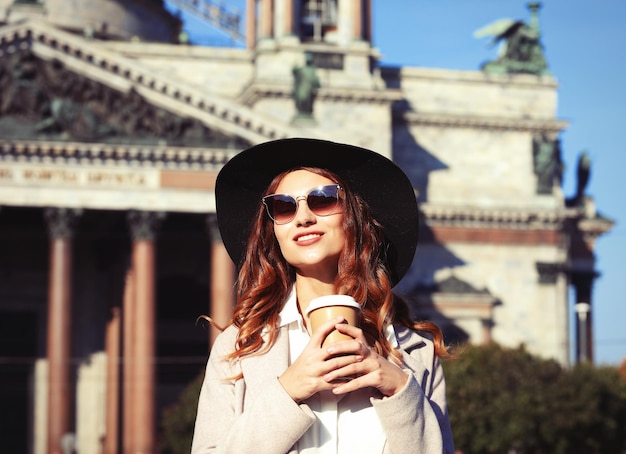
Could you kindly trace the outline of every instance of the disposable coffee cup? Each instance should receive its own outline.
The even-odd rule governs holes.
[[[361,307],[351,296],[345,295],[329,295],[312,299],[304,315],[308,320],[313,334],[318,330],[320,326],[331,320],[340,316],[344,318],[347,323],[353,326],[358,326]],[[334,329],[324,340],[322,347],[326,347],[334,343],[352,339],[351,337],[343,334]]]

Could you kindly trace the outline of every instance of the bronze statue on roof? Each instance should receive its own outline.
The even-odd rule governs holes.
[[[521,20],[503,19],[497,20],[478,30],[473,34],[477,38],[489,36],[493,37],[491,45],[501,44],[498,58],[483,64],[481,68],[484,72],[493,73],[503,73],[507,74],[524,73],[538,75],[550,75],[540,39],[541,35],[539,27],[538,12],[541,6],[541,2],[530,2],[527,6],[531,13],[531,22],[527,24]]]

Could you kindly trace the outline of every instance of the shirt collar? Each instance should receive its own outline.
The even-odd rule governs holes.
[[[392,347],[398,349],[399,345],[396,334],[393,324],[389,324],[386,328],[385,334],[387,339]]]
[[[279,314],[279,327],[286,326],[295,321],[302,322],[302,317],[298,309],[297,302],[296,292],[294,286],[291,291],[289,296],[286,301],[282,309]]]

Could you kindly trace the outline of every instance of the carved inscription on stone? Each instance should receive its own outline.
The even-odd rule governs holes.
[[[78,180],[78,176],[77,172],[64,169],[31,169],[27,168],[22,170],[22,172],[16,173],[16,180],[21,180],[26,183],[62,184],[76,184]]]
[[[102,186],[123,186],[144,187],[148,185],[146,175],[140,173],[130,172],[120,172],[116,173],[97,171],[89,171],[87,174],[87,183],[91,186],[95,185]]]
[[[9,168],[4,168],[0,167],[0,181],[11,181],[13,178],[13,173],[11,169]]]
[[[38,185],[61,186],[76,186],[82,188],[121,188],[157,188],[159,179],[158,171],[154,169],[135,169],[131,170],[125,169],[96,169],[74,168],[59,168],[40,166],[10,166],[0,164],[0,184],[5,184],[25,186]]]

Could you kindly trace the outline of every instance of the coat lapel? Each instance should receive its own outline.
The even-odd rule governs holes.
[[[404,362],[413,372],[425,393],[429,395],[430,384],[431,375],[429,371],[432,365],[425,365],[423,359],[423,355],[417,355],[411,354],[414,350],[426,347],[427,345],[423,337],[414,331],[404,327],[396,327],[396,333],[402,354]]]
[[[251,389],[263,390],[266,383],[270,380],[274,380],[284,372],[288,366],[289,347],[288,342],[287,327],[283,325],[280,329],[275,345],[261,355],[253,355],[242,360],[241,365],[246,385]]]

